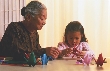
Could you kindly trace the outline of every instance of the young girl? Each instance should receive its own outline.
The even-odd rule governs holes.
[[[58,44],[58,49],[61,51],[59,57],[65,57],[63,56],[68,57],[73,57],[82,56],[80,55],[85,56],[85,54],[88,55],[85,53],[89,53],[89,56],[92,56],[90,57],[94,56],[94,53],[91,51],[87,42],[87,38],[86,38],[84,33],[84,29],[80,22],[76,21],[72,21],[74,22],[70,22],[66,27],[64,37],[64,41],[59,43]]]

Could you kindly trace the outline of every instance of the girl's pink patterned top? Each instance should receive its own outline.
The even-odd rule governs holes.
[[[87,42],[80,42],[80,44],[76,46],[77,50],[80,51],[89,51],[89,55],[94,56],[94,54],[92,50],[90,50],[90,48]],[[59,50],[63,50],[67,48],[69,48],[67,44],[63,42],[59,42],[57,47],[58,47]],[[73,55],[74,54],[70,54],[69,57],[72,57]],[[72,48],[73,48],[73,47],[72,46]]]

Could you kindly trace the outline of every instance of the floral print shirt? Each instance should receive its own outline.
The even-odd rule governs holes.
[[[91,51],[89,53],[90,55],[94,55],[93,51],[91,50],[90,49],[90,48],[87,42],[80,42],[80,44],[75,47],[77,50],[82,51]],[[58,48],[59,50],[63,50],[67,48],[69,48],[67,44],[63,42],[59,42],[58,44]],[[73,57],[74,55],[75,54],[70,54],[69,57]],[[73,48],[73,47],[72,46],[72,48]],[[65,55],[64,54],[64,56],[65,56]]]

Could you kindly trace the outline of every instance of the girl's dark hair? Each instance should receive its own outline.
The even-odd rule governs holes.
[[[67,39],[66,34],[67,36],[68,32],[71,32],[80,31],[81,35],[82,35],[81,42],[87,42],[87,38],[86,38],[84,33],[84,29],[80,22],[76,21],[73,21],[69,23],[66,27],[64,35],[64,42],[68,43],[67,42]]]

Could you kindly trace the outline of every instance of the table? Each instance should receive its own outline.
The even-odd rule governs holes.
[[[76,64],[76,60],[74,59],[55,59],[57,60],[49,61],[47,65],[37,65],[34,67],[20,66],[16,66],[4,65],[0,65],[0,71],[110,71],[110,65],[109,67],[110,63],[110,59],[106,59],[107,61],[107,63],[104,63],[102,67],[97,67],[97,66],[95,63],[94,65],[90,64],[89,66],[85,66],[81,64],[79,65]]]

